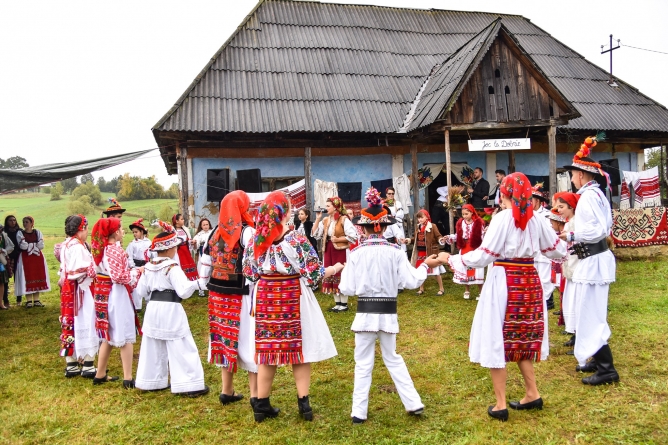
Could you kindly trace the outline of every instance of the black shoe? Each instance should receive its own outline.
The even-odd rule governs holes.
[[[93,385],[97,385],[104,384],[104,383],[118,381],[119,377],[116,376],[110,377],[107,375],[103,376],[105,377],[100,378],[94,377],[93,380]]]
[[[573,334],[569,340],[562,345],[568,347],[573,347],[575,344],[576,336]]]
[[[411,411],[408,411],[407,414],[413,416],[421,416],[424,412],[424,407]]]
[[[94,366],[94,362],[92,361],[85,361],[84,360],[83,365],[81,372],[81,377],[89,379],[93,379],[97,373],[97,369]]]
[[[123,380],[122,384],[124,389],[134,389],[135,387],[135,380],[133,379],[129,380]]]
[[[298,403],[299,413],[302,418],[307,421],[313,421],[313,412],[309,402],[309,395],[299,398],[298,399]],[[347,311],[347,306],[346,309]]]
[[[613,364],[613,357],[609,345],[605,344],[594,356],[595,361],[596,359],[597,369],[596,373],[588,377],[582,378],[582,383],[595,386],[598,385],[614,383],[619,381],[619,376]]]
[[[557,310],[559,311],[555,311],[554,310],[553,315],[559,316],[560,315],[562,315],[562,314],[561,310]]]
[[[206,395],[210,392],[210,388],[207,386],[205,386],[204,389],[200,390],[187,392],[179,394],[187,397],[194,398]]]
[[[572,349],[570,350],[569,350],[564,354],[569,355],[573,356],[574,354],[574,350]]]
[[[253,408],[255,421],[259,423],[265,420],[265,418],[273,418],[277,417],[280,411],[278,408],[275,408],[270,405],[270,398],[269,397],[265,398],[258,398]]]
[[[234,393],[231,395],[227,395],[223,393],[222,392],[219,396],[219,400],[222,405],[227,405],[232,403],[237,402],[243,399],[243,395],[242,394]],[[251,401],[251,405],[252,407],[252,403]]]
[[[507,409],[497,410],[495,411],[493,410],[494,406],[489,406],[488,409],[488,415],[493,418],[497,419],[503,422],[507,421],[509,416],[508,414],[508,410]]]
[[[366,422],[366,419],[361,419],[353,416],[351,419],[353,424],[362,424]]]
[[[251,397],[249,400],[250,405],[253,409],[254,408],[258,398],[256,397]]]
[[[572,335],[572,333],[570,333],[565,330],[564,330],[560,333],[563,335]]]
[[[517,410],[523,410],[536,409],[543,410],[543,402],[542,398],[535,399],[537,400],[522,404],[520,401],[514,402],[509,402],[510,408]]]
[[[576,372],[585,372],[589,373],[592,372],[596,372],[598,368],[596,361],[592,358],[583,366],[577,365],[576,368]]]
[[[70,365],[71,364],[68,364],[65,370],[65,377],[68,378],[72,378],[81,375],[81,372],[79,367],[78,362],[75,362]]]
[[[38,300],[34,301],[33,302],[33,307],[46,307]]]

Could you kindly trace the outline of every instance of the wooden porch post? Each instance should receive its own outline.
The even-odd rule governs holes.
[[[515,157],[513,149],[508,151],[509,161],[508,174],[516,172],[515,171]]]
[[[548,139],[548,147],[549,169],[549,189],[550,197],[554,196],[557,190],[556,159],[556,126],[550,126],[547,131]]]
[[[445,145],[446,174],[446,182],[448,189],[448,195],[452,186],[451,179],[451,159],[450,150],[449,129],[446,129],[444,133]],[[449,228],[450,234],[454,234],[454,214],[452,210],[448,211],[449,221]],[[450,250],[453,254],[455,245],[453,243]]]
[[[306,205],[306,209],[310,212],[312,211],[313,203],[312,192],[311,159],[311,147],[305,147],[304,152],[304,177],[305,183]]]
[[[419,193],[418,172],[417,149],[417,143],[412,141],[411,146],[412,174],[411,175],[411,186],[413,194],[413,215],[412,221],[415,221],[415,216],[420,207],[419,204]]]
[[[186,146],[178,141],[176,141],[177,164],[179,176],[180,188],[179,211],[184,217],[184,227],[189,228],[188,198],[189,194],[188,183],[187,152]]]

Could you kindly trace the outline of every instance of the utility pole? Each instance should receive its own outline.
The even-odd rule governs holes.
[[[609,82],[608,82],[610,86],[616,86],[618,85],[614,82],[613,73],[613,58],[612,51],[616,50],[616,49],[620,48],[619,41],[620,43],[620,39],[617,39],[617,46],[613,48],[613,36],[614,35],[610,34],[610,40],[609,49],[604,51],[603,49],[605,45],[601,45],[601,54],[610,53],[610,75]]]

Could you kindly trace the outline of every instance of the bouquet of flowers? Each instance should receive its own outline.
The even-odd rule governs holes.
[[[462,206],[466,203],[469,196],[466,193],[466,186],[452,186],[448,188],[448,201],[443,203],[446,210],[450,211]]]

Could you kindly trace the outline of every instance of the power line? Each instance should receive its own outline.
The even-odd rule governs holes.
[[[661,54],[668,55],[668,52],[666,52],[655,50],[642,48],[629,45],[619,42],[619,45],[622,46],[635,49],[640,50],[657,53]]]

